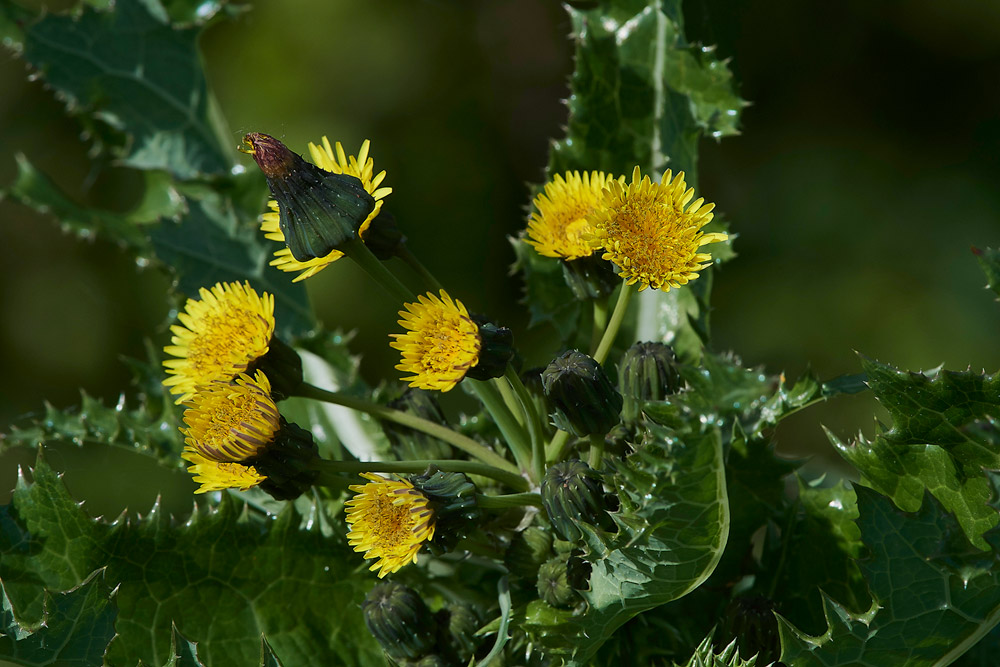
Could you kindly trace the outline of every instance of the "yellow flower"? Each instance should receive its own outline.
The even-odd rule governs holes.
[[[216,382],[201,389],[194,397],[184,415],[183,419],[188,428],[181,429],[187,447],[197,451],[202,457],[221,462],[239,462],[254,456],[269,445],[282,425],[277,407],[271,397],[271,386],[265,374],[258,370],[254,378],[241,373],[233,383]]]
[[[188,469],[202,485],[196,493],[232,488],[247,489],[267,479],[252,466],[242,463],[264,450],[273,440],[281,427],[281,418],[270,394],[270,385],[263,372],[258,371],[253,379],[241,373],[232,384],[218,382],[202,388],[195,396],[190,407],[185,411],[184,420],[188,427],[180,430],[185,437],[185,448],[181,457],[194,464]]]
[[[381,211],[382,201],[393,190],[388,187],[379,187],[385,177],[385,170],[375,174],[373,161],[369,156],[370,140],[364,140],[357,157],[346,155],[340,142],[336,143],[335,152],[324,135],[321,147],[310,142],[309,149],[314,164],[325,170],[338,174],[345,174],[358,178],[367,192],[375,199],[375,208],[361,225],[359,232],[362,239],[371,223]],[[275,259],[269,263],[286,272],[302,272],[292,280],[296,282],[312,276],[343,256],[340,251],[334,250],[324,257],[301,261],[295,259],[288,248],[284,247],[274,253]],[[270,210],[263,215],[261,228],[267,238],[285,244],[285,238],[279,227],[278,203],[271,199],[268,203]]]
[[[552,181],[545,184],[544,189],[534,200],[535,209],[527,228],[527,240],[542,256],[572,260],[591,255],[595,249],[588,243],[590,227],[586,217],[603,202],[603,189],[613,180],[612,175],[597,171],[580,173],[568,171],[564,176],[556,175]]]
[[[181,394],[176,403],[182,403],[192,398],[199,387],[218,381],[229,381],[237,374],[246,370],[248,365],[268,352],[275,326],[273,296],[267,293],[259,296],[248,283],[218,283],[209,290],[202,287],[199,300],[188,299],[184,311],[177,316],[181,324],[172,326],[172,344],[164,348],[165,353],[174,357],[163,362],[169,377],[162,382],[174,394]]]
[[[413,375],[401,379],[412,387],[446,392],[453,388],[479,360],[481,341],[477,324],[471,319],[464,305],[441,290],[441,299],[430,293],[418,297],[418,303],[407,303],[404,310],[398,311],[402,319],[397,322],[409,331],[404,334],[390,334],[396,340],[389,345],[402,352],[402,363],[396,365],[396,369]]]
[[[266,477],[259,474],[255,467],[233,462],[221,462],[208,459],[202,456],[196,451],[186,448],[180,457],[194,464],[187,469],[194,477],[194,481],[202,485],[194,493],[203,493],[234,488],[245,491],[265,481]]]
[[[364,558],[377,561],[368,569],[378,571],[378,578],[397,571],[403,566],[416,561],[417,554],[423,544],[433,538],[435,529],[434,512],[428,505],[428,499],[407,480],[394,481],[371,473],[362,473],[362,477],[371,481],[366,484],[349,486],[357,495],[345,503],[347,510],[347,521],[351,527],[348,533],[349,544],[358,552],[364,551]]]
[[[610,182],[604,191],[603,206],[595,209],[588,219],[592,227],[591,243],[597,248],[604,248],[603,258],[613,262],[629,285],[640,282],[639,291],[649,287],[669,291],[697,278],[698,272],[711,264],[711,254],[699,252],[700,246],[728,239],[725,233],[702,233],[701,228],[712,220],[714,204],[705,204],[702,197],[692,202],[694,190],[686,186],[683,171],[672,178],[672,171],[666,170],[660,184],[652,183],[648,176],[640,178],[640,169],[635,167],[630,185],[626,186],[623,179]]]

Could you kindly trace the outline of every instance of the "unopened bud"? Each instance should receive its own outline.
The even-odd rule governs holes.
[[[603,435],[620,422],[620,413],[622,406],[622,397],[614,387],[602,367],[592,357],[575,350],[565,352],[550,363],[542,374],[542,382],[547,397],[555,410],[553,418],[557,427],[579,437],[591,435]]]
[[[631,346],[624,354],[619,365],[619,388],[624,399],[622,414],[624,421],[635,421],[639,416],[643,402],[659,401],[677,392],[681,384],[680,376],[675,367],[676,358],[671,348],[663,343],[651,342],[638,342]]]

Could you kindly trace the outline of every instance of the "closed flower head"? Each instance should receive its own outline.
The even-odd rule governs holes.
[[[369,570],[378,570],[379,578],[395,572],[405,565],[416,561],[417,554],[424,543],[432,539],[435,531],[435,514],[428,505],[427,497],[406,480],[395,481],[370,473],[363,473],[362,477],[371,480],[366,484],[349,486],[356,494],[352,499],[346,502],[348,523],[351,527],[348,534],[349,544],[358,552],[364,552],[364,558],[376,560]]]
[[[604,189],[613,179],[611,175],[596,171],[580,173],[575,171],[555,176],[551,182],[545,184],[543,192],[534,199],[535,210],[527,227],[527,240],[542,256],[572,260],[591,255],[595,249],[588,241],[590,234],[590,224],[587,218],[602,202]]]
[[[227,382],[239,373],[246,371],[249,365],[268,352],[275,326],[273,297],[269,294],[258,295],[248,283],[218,283],[209,290],[202,287],[198,299],[189,299],[178,317],[180,324],[172,326],[172,344],[164,348],[165,353],[175,358],[165,360],[164,365],[169,377],[162,382],[174,394],[180,395],[176,402],[182,403],[191,399],[200,387],[219,381]]]
[[[358,179],[364,189],[374,200],[374,207],[361,224],[358,232],[363,241],[372,222],[381,212],[383,200],[393,190],[388,187],[380,187],[386,175],[385,171],[375,173],[373,160],[369,155],[370,142],[365,139],[357,155],[347,156],[339,141],[332,148],[329,140],[324,136],[320,145],[309,143],[310,157],[318,168],[334,174],[344,175]],[[289,248],[285,247],[275,253],[275,259],[270,263],[283,271],[300,273],[292,281],[297,282],[316,274],[345,255],[338,250],[332,250],[324,256],[302,260],[296,259]],[[281,227],[278,201],[272,200],[268,203],[270,210],[263,215],[261,228],[267,238],[285,244],[286,239]]]
[[[246,489],[263,481],[267,477],[245,461],[256,456],[271,444],[281,427],[281,418],[270,394],[270,385],[263,372],[258,371],[253,378],[241,373],[233,383],[217,382],[198,391],[184,415],[185,428],[180,429],[185,438],[185,447],[182,457],[195,465],[188,469],[202,485],[196,493],[231,488]]]
[[[430,293],[418,297],[418,302],[405,304],[405,310],[399,311],[400,323],[408,333],[391,335],[395,340],[389,345],[402,352],[402,361],[395,369],[413,374],[402,379],[412,387],[447,392],[464,378],[468,371],[478,363],[482,344],[478,325],[473,321],[464,305],[441,290],[440,298]]]
[[[595,209],[588,219],[592,227],[591,244],[604,250],[603,258],[612,261],[628,284],[640,283],[639,291],[649,287],[666,291],[697,279],[699,271],[711,264],[711,254],[699,252],[700,246],[728,239],[725,233],[704,233],[700,230],[712,220],[714,204],[706,204],[703,198],[694,199],[694,190],[686,186],[683,171],[673,178],[671,170],[665,171],[661,183],[652,183],[648,176],[641,177],[637,166],[633,172],[631,184],[626,185],[623,180],[611,181],[604,191],[603,206]]]

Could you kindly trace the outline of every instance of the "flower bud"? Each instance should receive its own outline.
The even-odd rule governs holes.
[[[428,505],[433,511],[436,523],[434,539],[427,546],[434,553],[443,553],[448,551],[473,528],[481,515],[475,497],[476,487],[465,474],[441,471],[431,466],[424,474],[408,477],[409,481],[428,498]]]
[[[678,391],[681,385],[681,378],[675,367],[676,358],[671,348],[663,343],[651,342],[637,342],[628,349],[623,356],[619,365],[619,387],[624,399],[622,415],[625,421],[635,421],[640,415],[642,404],[647,401],[659,401]]]
[[[433,616],[424,602],[414,590],[404,585],[386,581],[378,584],[370,591],[361,605],[366,625],[387,655],[397,661],[416,661],[428,654],[434,647],[436,639],[436,624]]]
[[[614,531],[614,523],[607,512],[610,505],[609,500],[602,487],[602,476],[583,461],[571,460],[552,465],[546,472],[541,485],[541,493],[544,506],[556,534],[571,542],[579,540],[583,534],[578,524],[582,522],[610,531]]]
[[[504,564],[515,575],[529,579],[537,577],[538,569],[552,554],[553,539],[550,533],[536,526],[530,526],[524,531],[515,533],[507,550],[504,557]]]
[[[454,604],[447,607],[448,617],[447,631],[450,638],[450,644],[456,654],[460,664],[467,664],[474,654],[480,643],[480,639],[476,637],[476,633],[482,625],[482,621],[471,606],[463,604]]]
[[[311,486],[319,474],[309,466],[318,456],[318,449],[310,432],[281,418],[281,427],[275,436],[271,445],[243,463],[252,466],[261,474],[267,477],[259,486],[277,500],[289,500],[297,498]]]
[[[623,400],[600,365],[592,357],[575,350],[568,350],[550,363],[542,374],[542,381],[545,393],[555,410],[553,419],[556,426],[579,437],[591,435],[603,435],[620,422],[620,414]]]
[[[774,612],[774,603],[769,599],[760,595],[734,597],[727,606],[724,614],[723,637],[727,643],[733,639],[737,639],[740,655],[755,655],[766,664],[778,658],[780,654],[780,645],[778,625]]]
[[[279,226],[292,256],[300,262],[325,257],[357,237],[360,226],[374,209],[375,201],[357,177],[329,172],[308,162],[271,136],[257,132],[247,134],[243,141],[263,173],[279,208]]]
[[[563,554],[554,557],[542,564],[538,571],[537,584],[537,590],[540,598],[551,606],[559,608],[570,608],[580,599],[574,588],[567,582],[568,572],[567,568],[570,554]]]
[[[384,420],[382,425],[394,452],[400,460],[433,459],[455,459],[453,448],[447,443],[423,432],[404,426],[392,421]],[[430,392],[418,389],[407,388],[402,395],[388,403],[388,407],[412,414],[437,424],[446,425],[445,417],[439,405]]]
[[[466,376],[478,380],[487,380],[503,376],[506,371],[507,366],[514,354],[513,337],[511,330],[492,323],[483,316],[471,313],[470,317],[477,326],[481,344],[478,362],[466,372]]]

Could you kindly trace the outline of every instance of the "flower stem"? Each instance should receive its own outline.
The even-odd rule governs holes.
[[[419,260],[404,243],[399,249],[395,255],[409,266],[414,272],[418,274],[427,287],[437,292],[443,289],[441,284]]]
[[[569,442],[570,433],[562,430],[557,430],[551,441],[546,447],[546,459],[548,463],[555,463],[562,460]]]
[[[603,364],[613,344],[625,315],[627,311],[627,308],[635,289],[623,282],[619,296],[607,327],[593,357],[598,363]]]
[[[536,406],[520,378],[512,366],[508,364],[504,377],[509,385],[513,390],[519,402],[527,424],[532,448],[531,462],[532,466],[531,470],[534,481],[539,482],[544,475],[545,465],[545,448],[543,426],[537,413]]]
[[[519,403],[518,399],[515,395],[509,383],[495,377],[492,381],[500,393],[508,409],[514,416],[522,427],[525,425],[525,417],[524,412]]]
[[[543,507],[542,500],[539,493],[522,493],[492,496],[483,494],[476,494],[477,505],[481,508],[486,509],[505,509],[515,507],[533,506],[539,508]]]
[[[530,486],[522,476],[478,462],[443,460],[384,461],[361,462],[357,461],[335,461],[316,459],[311,464],[311,468],[319,472],[317,484],[338,483],[343,473],[356,474],[368,472],[407,473],[424,473],[430,465],[447,472],[458,472],[478,475],[496,480],[520,492],[526,492]]]
[[[359,398],[321,389],[308,383],[303,383],[299,389],[297,395],[308,398],[346,407],[426,433],[445,442],[491,466],[504,470],[512,474],[518,474],[518,468],[498,454],[472,439],[442,425],[406,412],[390,408]]]
[[[591,468],[595,470],[600,470],[605,447],[605,440],[602,435],[590,434],[590,447],[588,463]]]
[[[607,325],[609,295],[608,299],[598,298],[593,300],[592,334],[589,349],[592,356],[596,351]]]
[[[515,458],[519,469],[525,471],[530,470],[531,447],[526,431],[507,407],[499,391],[494,384],[488,381],[482,381],[466,378],[466,380],[477,394],[487,411],[496,423]]]
[[[391,272],[383,264],[359,238],[355,238],[339,248],[342,252],[353,260],[373,279],[395,299],[402,303],[415,301],[415,294],[408,288]]]

